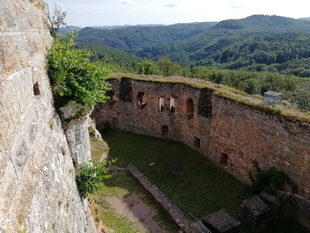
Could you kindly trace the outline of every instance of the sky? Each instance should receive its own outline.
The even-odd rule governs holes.
[[[63,10],[68,11],[66,19],[67,24],[71,26],[77,26],[81,27],[92,26],[136,25],[151,24],[161,24],[168,25],[178,23],[203,22],[216,22],[227,19],[240,19],[254,14],[275,15],[295,18],[310,17],[310,0],[285,0],[281,1],[265,0],[173,0],[45,0],[52,10],[55,4],[59,5]]]

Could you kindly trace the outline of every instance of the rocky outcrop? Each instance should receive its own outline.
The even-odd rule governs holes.
[[[0,193],[0,232],[94,232],[94,226],[86,203],[80,199],[75,182],[75,169],[65,134],[58,116],[55,112],[50,84],[46,71],[46,52],[51,40],[48,22],[43,11],[44,7],[44,2],[40,0],[0,0],[0,182],[1,186]]]
[[[91,159],[90,145],[88,128],[90,119],[89,116],[91,110],[84,106],[74,101],[70,101],[65,107],[60,107],[61,117],[62,121],[66,122],[65,125],[65,132],[70,151],[73,161],[75,167],[78,168],[86,164],[90,163]]]

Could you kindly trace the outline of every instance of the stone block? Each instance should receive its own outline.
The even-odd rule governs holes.
[[[281,103],[282,99],[282,93],[273,91],[269,91],[264,93],[264,102],[265,104],[276,105]]]
[[[257,232],[261,230],[267,226],[272,215],[271,209],[257,196],[254,196],[245,200],[244,200],[240,206],[239,218],[240,218],[242,222],[246,224],[252,232]]]
[[[216,233],[236,233],[240,232],[241,223],[233,218],[223,209],[219,211],[207,216],[202,218],[202,221],[211,232]]]
[[[272,213],[272,217],[275,219],[279,219],[281,216],[281,206],[279,202],[276,197],[273,196],[269,194],[265,193],[261,193],[260,195],[259,193],[259,198],[264,201],[265,204],[271,209]]]

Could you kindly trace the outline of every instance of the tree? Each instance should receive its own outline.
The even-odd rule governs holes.
[[[47,17],[51,25],[50,32],[53,37],[56,38],[59,31],[59,28],[62,26],[67,26],[66,22],[64,21],[66,17],[67,13],[67,11],[63,11],[61,7],[59,5],[55,4],[53,9],[53,13],[52,14],[50,10],[48,4],[46,4],[46,11]]]
[[[172,62],[168,59],[167,58],[163,58],[158,61],[158,65],[162,75],[168,77],[168,76],[172,76],[176,74],[176,72],[180,70],[180,65],[177,64]]]
[[[138,69],[138,74],[151,75],[158,74],[158,68],[154,62],[146,59],[144,57],[144,60],[142,62],[138,63],[139,71]]]
[[[60,99],[73,100],[85,105],[92,105],[97,103],[104,102],[107,98],[105,95],[105,91],[109,89],[106,80],[108,73],[105,69],[95,63],[90,63],[91,52],[78,49],[71,49],[75,44],[74,40],[77,36],[77,34],[71,33],[65,37],[57,38],[53,43],[48,54],[48,72],[53,88],[54,93],[56,94],[56,98]]]

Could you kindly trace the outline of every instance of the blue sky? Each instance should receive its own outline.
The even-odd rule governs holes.
[[[55,4],[60,5],[63,10],[68,10],[68,12],[66,20],[68,24],[82,27],[89,26],[122,25],[153,24],[166,24],[213,21],[220,21],[226,19],[240,19],[255,14],[277,15],[295,18],[310,17],[310,0],[285,0],[281,1],[263,0],[195,0],[45,0],[52,9]]]

